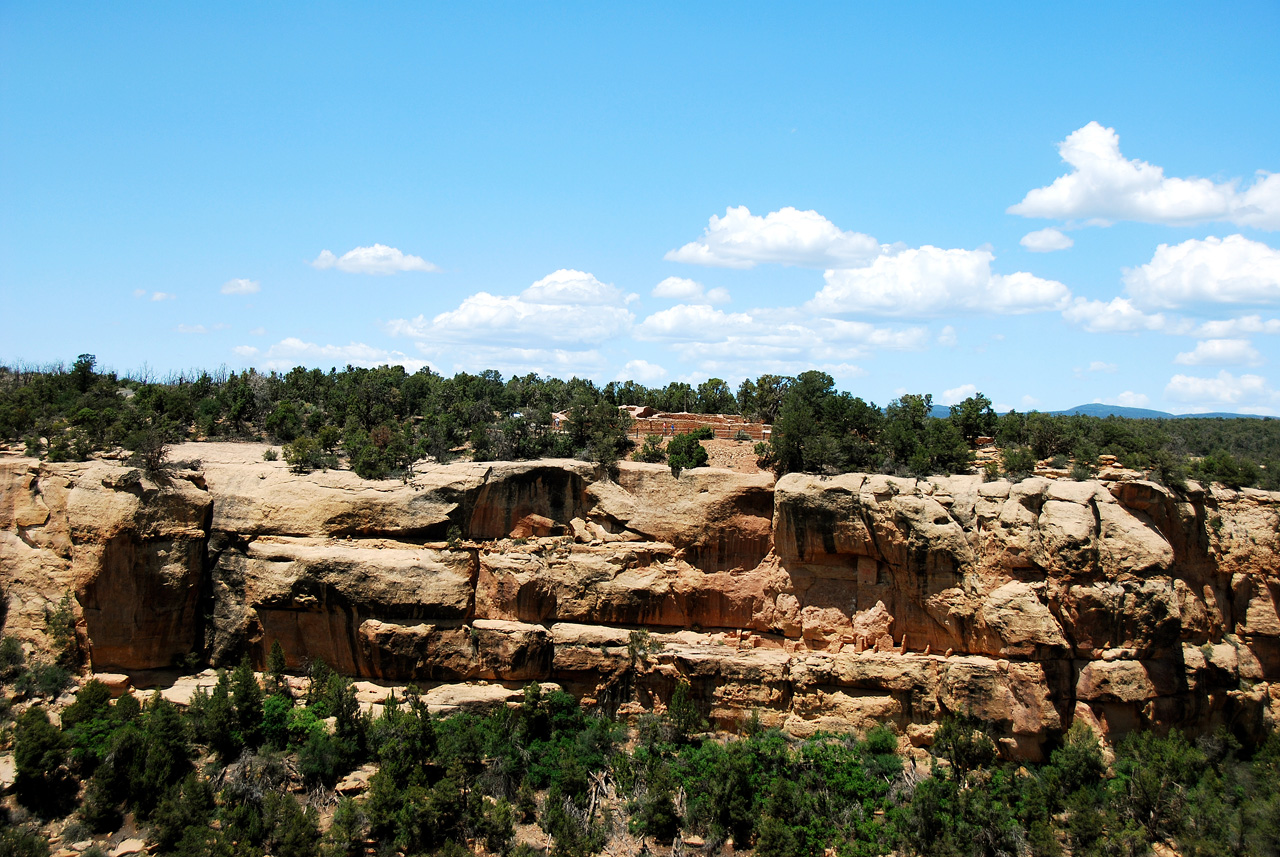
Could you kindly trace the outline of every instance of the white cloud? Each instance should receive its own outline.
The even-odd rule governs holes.
[[[702,303],[718,304],[729,302],[730,298],[729,292],[723,288],[715,288],[708,290],[700,283],[691,279],[671,276],[665,279],[656,285],[650,294],[655,297]]]
[[[245,345],[242,345],[233,347],[233,352],[242,357],[250,358],[255,357],[260,353],[257,347]]]
[[[178,333],[200,335],[208,333],[208,329],[203,325],[193,325],[179,324],[175,329]]]
[[[1153,223],[1182,224],[1219,220],[1266,229],[1280,229],[1280,174],[1259,173],[1252,185],[1242,192],[1238,188],[1239,182],[1215,183],[1208,179],[1167,177],[1162,168],[1140,160],[1128,160],[1121,155],[1117,131],[1093,121],[1069,135],[1058,147],[1062,159],[1074,169],[1048,186],[1031,190],[1021,202],[1008,208],[1010,213],[1037,218],[1107,221],[1130,220]]]
[[[994,256],[988,246],[972,250],[880,244],[868,234],[842,231],[819,213],[787,207],[763,216],[752,215],[745,206],[727,208],[724,217],[712,216],[701,240],[666,253],[667,260],[741,268],[767,263],[825,268],[825,285],[804,308],[815,313],[871,313],[887,315],[930,316],[947,312],[966,311],[1005,314],[1063,308],[1071,294],[1065,285],[1024,272],[997,274],[990,269]],[[703,294],[701,283],[672,276],[658,285],[652,294],[698,305],[715,303],[729,296],[720,289]]]
[[[1030,395],[1023,395],[1020,400],[1023,407],[1025,410],[1034,409],[1040,407],[1041,401],[1037,398]]]
[[[950,347],[957,344],[958,340],[955,328],[951,325],[946,325],[940,331],[937,338],[937,343],[945,347]]]
[[[474,372],[493,369],[508,375],[533,373],[563,378],[574,376],[585,377],[600,377],[606,370],[607,362],[596,349],[534,348],[472,344],[462,348],[453,345],[422,341],[417,343],[418,349],[430,358],[432,365],[454,372],[463,371]]]
[[[396,248],[376,243],[368,247],[357,247],[338,257],[326,248],[310,264],[314,267],[320,269],[336,268],[342,272],[381,275],[388,275],[400,272],[432,272],[440,270],[437,266],[420,257],[403,253]]]
[[[1261,356],[1248,339],[1211,339],[1199,341],[1193,351],[1179,353],[1174,360],[1175,364],[1188,365],[1237,365],[1241,364],[1254,365],[1261,363]]]
[[[481,292],[465,298],[457,309],[439,314],[428,322],[423,315],[411,320],[393,320],[390,324],[391,332],[420,339],[435,338],[457,342],[471,340],[501,341],[513,345],[534,341],[598,344],[625,332],[635,317],[629,312],[618,307],[562,306],[529,303],[518,297],[507,297]]]
[[[176,298],[175,294],[159,291],[150,292],[150,300],[157,302],[167,300],[172,300]],[[135,299],[141,299],[148,296],[148,290],[140,288],[133,290],[132,294]]]
[[[1150,402],[1150,398],[1145,394],[1132,391],[1125,391],[1114,397],[1101,399],[1097,400],[1104,404],[1126,407],[1146,408]]]
[[[944,391],[937,402],[943,405],[950,405],[957,404],[968,398],[972,397],[979,391],[975,384],[965,384]]]
[[[1056,228],[1050,227],[1028,233],[1020,240],[1020,244],[1025,248],[1033,252],[1043,253],[1064,250],[1072,247],[1075,241]]]
[[[637,340],[665,343],[682,360],[695,366],[701,374],[737,377],[765,372],[791,374],[817,368],[839,378],[852,378],[864,374],[864,370],[851,362],[876,350],[906,350],[926,348],[932,336],[925,327],[880,327],[864,322],[817,317],[797,308],[757,309],[742,313],[730,313],[705,305],[679,305],[651,314],[635,327],[634,335]]]
[[[727,313],[705,304],[679,305],[651,314],[636,329],[636,338],[645,340],[696,341],[723,338],[750,331],[756,331],[759,327],[751,315],[744,313]]]
[[[1025,272],[1004,275],[991,273],[994,256],[989,250],[944,249],[926,245],[916,249],[903,249],[887,252],[865,267],[827,270],[824,276],[826,284],[807,305],[813,311],[835,313],[863,312],[890,315],[929,316],[958,311],[1001,313],[1021,313],[1063,308],[1071,294],[1063,283],[1039,278]]]
[[[701,283],[691,279],[672,276],[664,279],[655,286],[650,294],[655,297],[682,300],[694,299],[702,296],[704,289]]]
[[[239,295],[254,294],[260,292],[260,282],[244,278],[239,278],[230,280],[223,284],[220,290],[222,294],[233,295]]]
[[[1269,404],[1275,401],[1275,394],[1269,387],[1265,378],[1250,374],[1235,376],[1223,369],[1216,377],[1206,378],[1178,374],[1172,377],[1164,392],[1170,399],[1194,405],[1196,410],[1210,410],[1217,406],[1249,405],[1259,410],[1266,409]]]
[[[261,336],[266,334],[265,328],[261,327],[255,327],[249,331],[250,335]]]
[[[423,340],[458,342],[499,343],[515,347],[536,348],[542,343],[598,344],[627,333],[635,318],[624,306],[631,299],[614,286],[602,283],[590,274],[571,270],[559,270],[533,284],[517,296],[503,296],[480,292],[465,298],[457,309],[441,313],[429,320],[422,315],[410,320],[400,319],[391,321],[388,327],[392,333]]]
[[[1102,361],[1092,361],[1088,367],[1088,371],[1093,372],[1101,372],[1111,374],[1115,373],[1118,369],[1117,363],[1109,363]]]
[[[299,365],[321,366],[350,365],[365,367],[374,367],[384,365],[400,365],[412,373],[428,365],[426,361],[410,358],[401,352],[382,349],[362,343],[353,342],[346,345],[323,345],[304,341],[295,337],[289,337],[273,345],[262,353],[263,361],[258,364],[261,369],[287,370]],[[240,346],[235,351],[242,356],[254,356],[258,349],[253,349],[254,355],[247,352],[253,346]]]
[[[1145,330],[1165,330],[1170,322],[1161,314],[1147,314],[1137,309],[1130,300],[1118,297],[1108,302],[1079,297],[1061,313],[1066,321],[1083,327],[1088,332],[1125,332]]]
[[[1228,338],[1244,334],[1280,334],[1280,319],[1269,319],[1264,321],[1259,315],[1250,315],[1232,319],[1207,321],[1194,330],[1194,336],[1210,338]]]
[[[661,381],[668,375],[667,370],[661,366],[642,359],[635,359],[627,362],[614,379],[618,381],[625,381],[632,380],[647,385],[652,385]]]
[[[603,283],[589,273],[568,269],[560,269],[534,283],[520,294],[521,300],[533,304],[560,305],[591,305],[596,306],[631,302],[639,296],[625,294],[614,285]]]
[[[1280,251],[1237,234],[1220,239],[1212,236],[1203,240],[1191,239],[1176,245],[1159,244],[1150,263],[1125,270],[1123,279],[1128,292],[1142,304],[1157,307],[1174,307],[1186,304],[1206,302],[1248,304],[1280,302]]]
[[[750,268],[762,263],[821,268],[866,264],[881,252],[879,242],[866,234],[843,231],[815,211],[801,211],[789,206],[763,216],[754,215],[744,206],[728,207],[723,217],[712,215],[700,241],[691,242],[666,254],[664,258],[670,261],[731,268]]]

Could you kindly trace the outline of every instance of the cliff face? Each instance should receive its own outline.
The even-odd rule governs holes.
[[[1009,754],[1032,759],[1078,716],[1113,734],[1152,724],[1201,731],[1223,724],[1253,735],[1280,717],[1280,494],[1192,488],[1180,497],[1150,482],[990,482],[972,476],[916,480],[864,475],[768,477],[697,468],[676,479],[662,466],[625,463],[614,480],[576,460],[456,465],[427,469],[410,484],[365,482],[344,471],[295,476],[252,445],[190,444],[174,457],[192,459],[159,484],[113,461],[55,465],[16,457],[0,459],[0,581],[6,606],[5,632],[37,640],[48,608],[69,590],[79,605],[84,646],[97,670],[138,671],[169,667],[194,653],[225,664],[248,652],[260,662],[277,638],[295,667],[320,656],[347,674],[398,682],[552,680],[610,709],[658,706],[686,679],[711,719],[726,726],[752,715],[799,733],[888,723],[920,745],[947,712],[970,713],[996,723]],[[444,540],[453,526],[466,538],[451,545]]]

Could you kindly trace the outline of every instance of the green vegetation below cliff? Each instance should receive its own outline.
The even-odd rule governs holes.
[[[1043,765],[1003,763],[982,723],[953,717],[936,730],[927,763],[900,757],[895,735],[880,727],[860,738],[818,735],[800,742],[749,723],[743,736],[711,735],[685,685],[678,687],[665,713],[644,715],[632,728],[582,709],[572,695],[528,685],[521,704],[483,714],[432,715],[416,691],[386,701],[377,715],[360,712],[351,682],[314,663],[305,690],[292,695],[277,652],[273,671],[259,678],[244,664],[181,709],[156,694],[141,705],[129,694],[112,703],[106,686],[90,680],[53,726],[19,658],[6,663],[5,716],[16,749],[15,803],[0,814],[0,852],[17,855],[46,856],[54,830],[65,844],[92,839],[101,844],[122,828],[139,829],[158,854],[251,855],[467,854],[480,843],[492,854],[533,854],[533,840],[559,855],[589,855],[625,839],[633,849],[683,840],[685,848],[720,854],[728,842],[762,857],[823,854],[1034,855],[1146,855],[1159,842],[1185,855],[1275,855],[1280,836],[1280,735],[1257,747],[1242,747],[1223,732],[1191,744],[1179,734],[1131,733],[1108,765],[1094,733],[1077,724]],[[362,796],[338,798],[332,787],[359,765],[368,776]]]

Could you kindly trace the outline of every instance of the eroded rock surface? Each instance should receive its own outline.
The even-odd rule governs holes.
[[[1078,716],[1113,734],[1153,723],[1200,732],[1224,724],[1254,734],[1280,717],[1280,494],[1191,487],[1180,495],[1149,482],[983,481],[971,476],[919,480],[860,474],[773,477],[702,468],[675,477],[663,466],[624,463],[613,476],[577,460],[422,467],[410,483],[365,481],[344,470],[295,476],[253,444],[187,444],[174,457],[186,461],[159,481],[114,461],[56,464],[11,456],[0,459],[0,567],[5,633],[39,643],[49,609],[71,592],[93,670],[134,674],[203,659],[225,666],[248,654],[259,663],[277,639],[293,668],[320,657],[347,674],[386,683],[494,683],[504,694],[528,680],[554,681],[594,704],[623,712],[662,707],[678,683],[687,680],[707,716],[726,727],[752,716],[801,734],[887,723],[920,747],[948,713],[969,713],[997,724],[1007,754],[1032,759]]]

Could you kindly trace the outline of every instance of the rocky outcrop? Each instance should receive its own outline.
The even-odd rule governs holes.
[[[139,471],[100,461],[47,467],[25,459],[0,460],[0,584],[5,596],[5,632],[33,640],[44,627],[46,614],[64,593],[73,593],[81,609],[81,629],[97,669],[167,667],[199,646],[199,595],[205,576],[205,547],[210,525],[211,499],[198,472],[176,470],[160,483],[145,479]]]
[[[1224,725],[1253,736],[1280,717],[1280,494],[1191,487],[1180,493],[1143,481],[1072,482],[1035,478],[1012,484],[964,476],[919,480],[860,474],[781,477],[698,468],[675,477],[663,466],[623,463],[613,475],[578,460],[421,467],[411,481],[368,482],[342,470],[296,476],[252,445],[191,444],[178,451],[188,462],[157,481],[115,461],[51,464],[18,457],[0,458],[0,572],[6,632],[39,644],[47,611],[68,591],[75,597],[84,647],[94,670],[134,674],[200,659],[228,665],[246,654],[260,662],[276,640],[293,668],[319,657],[347,674],[389,683],[494,682],[500,695],[530,680],[553,681],[612,712],[659,708],[685,680],[708,716],[724,727],[753,716],[800,734],[889,724],[918,746],[947,714],[968,713],[994,723],[1009,755],[1035,759],[1078,716],[1114,735],[1150,724],[1202,731]]]

